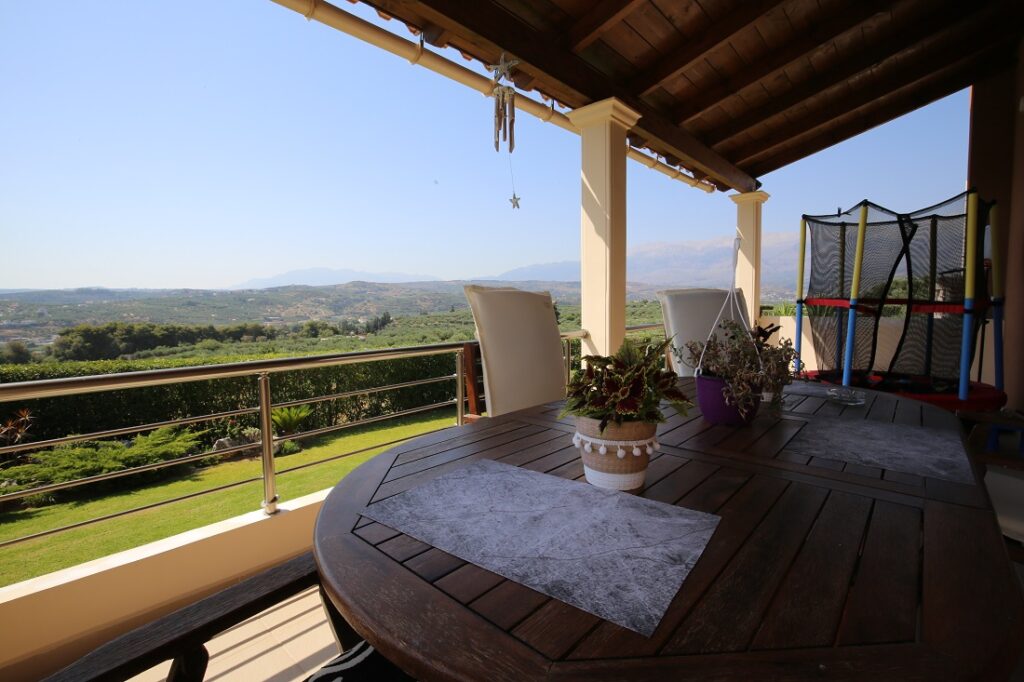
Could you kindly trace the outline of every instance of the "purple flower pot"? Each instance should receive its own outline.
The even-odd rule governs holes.
[[[697,402],[705,420],[716,425],[743,425],[748,423],[754,418],[760,404],[760,395],[755,397],[753,407],[745,417],[741,416],[737,405],[727,405],[723,393],[723,389],[726,385],[724,379],[699,375],[695,377],[696,385]]]

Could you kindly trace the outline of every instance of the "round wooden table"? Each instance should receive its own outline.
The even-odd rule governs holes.
[[[573,422],[558,419],[559,405],[543,406],[423,436],[376,456],[345,478],[327,497],[316,524],[314,550],[325,594],[357,632],[403,669],[421,680],[586,680],[867,679],[1005,679],[1018,659],[1024,634],[1023,601],[984,487],[836,459],[795,447],[794,437],[808,426],[851,420],[873,449],[894,423],[907,426],[905,443],[921,432],[960,440],[959,424],[952,415],[917,402],[869,392],[864,406],[841,407],[799,384],[787,392],[783,414],[762,414],[743,428],[710,426],[695,408],[685,417],[673,413],[659,429],[661,452],[652,458],[643,497],[719,515],[720,525],[652,636],[647,638],[464,561],[360,515],[364,507],[477,459],[487,458],[569,479],[582,479],[582,464],[572,442]]]

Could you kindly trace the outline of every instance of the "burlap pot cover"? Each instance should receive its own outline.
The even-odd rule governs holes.
[[[599,430],[600,420],[584,417],[576,417],[577,431],[580,437],[579,445],[587,481],[598,487],[634,492],[642,489],[650,458],[649,448],[653,450],[653,441],[658,423],[639,422],[609,423],[603,432]],[[620,449],[624,452],[624,456],[618,457]],[[587,442],[591,444],[590,452],[586,447]],[[603,455],[600,451],[602,444],[605,450]]]

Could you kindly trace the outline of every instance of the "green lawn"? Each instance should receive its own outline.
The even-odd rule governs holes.
[[[258,509],[262,498],[262,481],[254,482],[5,547],[0,565],[0,586],[31,578]],[[95,500],[66,502],[38,508],[0,513],[0,541],[22,536],[260,476],[261,468],[259,457],[224,463],[190,472],[179,477],[128,491],[116,492]],[[343,453],[451,426],[454,422],[454,407],[354,429],[308,441],[303,452],[276,459],[278,471]],[[358,465],[385,448],[377,447],[367,452],[277,476],[280,500],[288,500],[332,486]]]

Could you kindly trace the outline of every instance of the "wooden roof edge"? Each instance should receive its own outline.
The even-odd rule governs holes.
[[[574,107],[615,96],[643,116],[635,128],[662,153],[679,157],[686,167],[707,175],[719,188],[730,188],[742,192],[755,190],[761,185],[756,179],[702,142],[665,118],[662,114],[612,82],[562,44],[537,39],[537,32],[517,17],[488,2],[468,3],[461,0],[371,0],[368,4],[408,23],[420,25],[428,22],[447,31],[451,44],[461,49],[459,36],[493,52],[495,59],[502,51],[522,61],[520,68],[536,78],[536,86]],[[500,44],[489,36],[500,36]],[[556,91],[565,88],[562,97]]]

